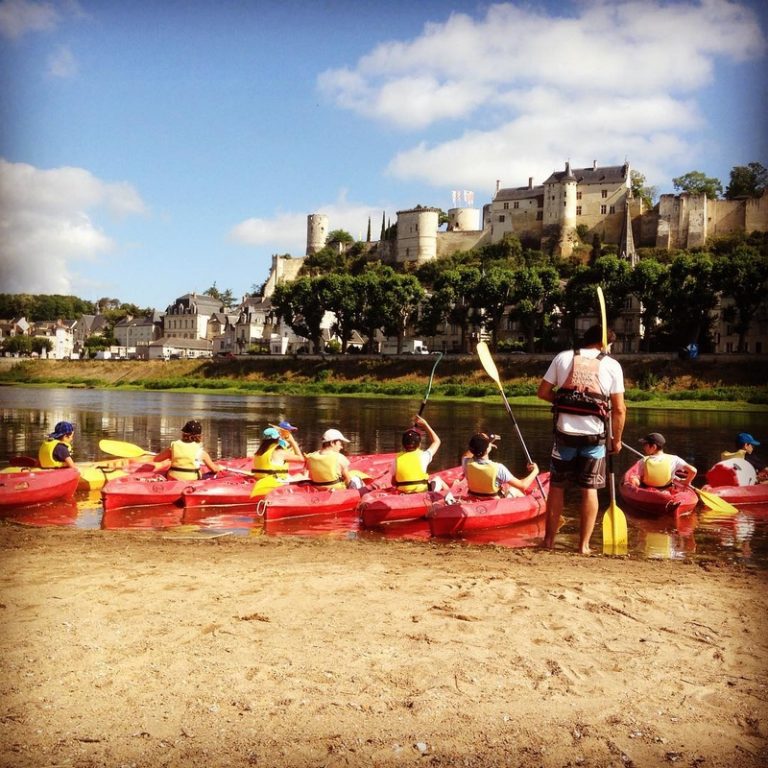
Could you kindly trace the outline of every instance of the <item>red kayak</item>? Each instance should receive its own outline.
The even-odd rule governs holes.
[[[268,485],[263,494],[252,495],[255,479],[241,475],[223,474],[216,477],[192,482],[184,489],[182,498],[185,508],[212,506],[222,507],[255,504],[274,489]],[[388,469],[396,454],[367,454],[350,457],[350,469],[367,476],[376,477]],[[289,476],[294,480],[305,479],[303,460],[290,463]]]
[[[546,496],[549,488],[549,472],[538,475],[544,490],[543,496],[537,482],[533,483],[522,497],[496,497],[490,498],[464,497],[452,504],[442,501],[434,505],[427,515],[432,535],[437,537],[444,536],[458,536],[488,529],[509,526],[533,520],[545,513]]]
[[[691,511],[698,505],[698,496],[693,489],[677,481],[664,489],[634,485],[631,479],[639,477],[636,463],[624,474],[622,482],[619,488],[619,493],[624,502],[636,513],[654,517],[669,514],[683,514]]]
[[[707,484],[703,486],[702,490],[709,492],[736,506],[768,503],[768,482],[758,483],[756,473],[753,467],[745,459],[728,459],[717,463],[708,471],[706,476]]]
[[[423,518],[434,504],[443,500],[445,492],[432,492],[402,493],[392,489],[381,489],[365,494],[359,505],[360,523],[365,527],[373,527],[387,523]],[[430,480],[439,478],[455,497],[466,491],[466,486],[458,483],[463,471],[461,465],[431,474]]]
[[[69,468],[59,469],[21,469],[16,472],[10,472],[0,473],[0,507],[16,507],[34,505],[62,499],[69,499],[73,497],[80,480],[80,474],[77,469]]]
[[[108,481],[101,490],[103,506],[105,510],[110,510],[128,507],[138,507],[175,504],[180,502],[185,489],[195,481],[177,480],[169,478],[161,472],[152,471],[148,472],[140,471]],[[220,460],[218,463],[224,467],[239,471],[248,471],[251,460],[246,458]]]

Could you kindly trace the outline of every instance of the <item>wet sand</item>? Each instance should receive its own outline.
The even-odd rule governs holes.
[[[0,524],[1,704],[1,766],[149,766],[499,766],[763,766],[768,764],[768,596],[766,572],[747,571],[704,559],[694,563],[583,557],[571,552],[435,545],[425,542],[246,537],[195,538],[181,534],[26,528]]]

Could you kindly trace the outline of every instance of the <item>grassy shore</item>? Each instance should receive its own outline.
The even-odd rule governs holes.
[[[73,361],[0,359],[0,385],[85,387],[187,391],[235,394],[271,394],[403,397],[421,397],[425,391],[436,358],[429,356],[389,357],[343,356],[262,357],[223,360],[123,361]],[[768,411],[768,356],[707,356],[694,361],[682,361],[666,355],[617,356],[624,368],[628,398],[635,407],[718,409],[722,407]],[[446,356],[435,369],[431,398],[438,399],[498,398],[497,386],[486,375],[475,356]],[[543,405],[535,396],[536,388],[551,359],[549,355],[495,355],[495,360],[508,398],[519,404]]]

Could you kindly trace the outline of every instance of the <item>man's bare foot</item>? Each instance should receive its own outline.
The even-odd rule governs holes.
[[[580,554],[586,555],[590,555],[591,553],[591,548],[588,546],[582,546],[580,549]]]

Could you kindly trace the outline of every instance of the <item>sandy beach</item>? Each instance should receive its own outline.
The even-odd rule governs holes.
[[[22,528],[0,524],[2,570],[0,599],[2,678],[1,750],[3,767],[306,766],[657,766],[662,765],[752,767],[768,765],[768,593],[765,572],[746,571],[705,560],[689,563],[585,557],[570,553],[395,541],[376,542],[230,536],[203,540],[172,534]]]

